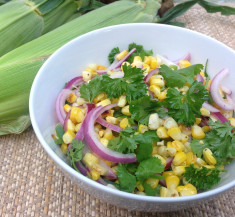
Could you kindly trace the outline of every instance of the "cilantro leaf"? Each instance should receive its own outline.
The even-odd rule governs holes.
[[[115,59],[115,55],[119,53],[120,53],[120,51],[118,47],[114,48],[113,48],[109,54],[108,57],[108,59],[111,65],[113,63]]]
[[[169,88],[167,92],[167,97],[164,102],[165,107],[168,108],[168,115],[174,118],[177,122],[182,123],[183,123],[187,126],[191,126],[195,123],[195,119],[196,117],[200,117],[200,109],[202,106],[203,102],[207,101],[209,97],[209,93],[201,83],[201,82],[194,81],[193,83],[185,95],[180,93],[179,91],[173,88]]]
[[[96,96],[103,92],[103,85],[102,78],[101,76],[97,76],[88,83],[82,84],[80,88],[80,93],[82,98],[86,99],[87,101],[92,102]]]
[[[201,158],[203,154],[203,150],[207,147],[207,143],[206,145],[203,140],[201,140],[193,139],[190,144],[191,148],[193,153],[197,155],[197,157]]]
[[[169,87],[178,87],[180,88],[184,86],[186,82],[187,83],[192,84],[194,80],[194,76],[199,73],[203,69],[203,65],[201,64],[195,64],[197,65],[192,65],[188,67],[182,69],[176,70],[174,70],[169,67],[165,65],[162,65],[160,69],[162,75],[166,81],[166,85]]]
[[[141,60],[144,60],[144,57],[147,56],[151,56],[153,55],[153,51],[151,50],[145,50],[142,45],[138,45],[135,43],[131,43],[130,45],[129,43],[128,50],[130,51],[134,48],[136,48],[136,51],[129,57],[127,61],[132,63],[135,56],[139,56],[143,59]]]
[[[116,167],[118,179],[120,188],[120,190],[124,190],[123,191],[132,193],[134,190],[136,186],[136,177],[128,172],[124,165],[120,164],[119,164],[117,168]]]
[[[68,159],[69,159],[72,166],[78,171],[77,166],[76,168],[75,162],[81,161],[82,159],[82,153],[84,145],[84,143],[76,139],[73,139],[71,143],[70,142],[70,147],[68,148],[67,153]]]
[[[55,143],[58,145],[62,144],[63,142],[63,135],[65,132],[62,125],[61,124],[57,124],[55,129],[56,133],[56,136],[52,135],[53,138]]]
[[[149,196],[153,196],[160,195],[160,191],[161,185],[157,185],[157,187],[156,188],[152,188],[152,186],[145,182],[143,184],[145,191],[146,195]]]
[[[143,181],[148,178],[155,178],[162,179],[162,176],[156,174],[159,173],[160,173],[164,171],[164,167],[159,159],[155,157],[151,157],[141,162],[140,163],[135,174],[138,180]]]
[[[150,96],[145,96],[133,101],[131,101],[129,108],[131,115],[132,118],[140,123],[147,125],[148,125],[149,117],[152,113],[156,113],[158,111],[156,110],[160,108],[160,104],[158,101],[152,100],[151,100]]]
[[[184,174],[183,175],[186,179],[186,180],[197,188],[197,190],[206,190],[211,189],[214,185],[218,184],[221,179],[220,174],[223,171],[216,169],[209,169],[205,167],[199,168],[195,168],[191,163],[190,167],[186,167],[185,170],[186,170]]]

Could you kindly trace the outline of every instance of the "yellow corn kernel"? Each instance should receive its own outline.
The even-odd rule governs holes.
[[[206,88],[209,92],[210,90],[210,86],[212,81],[210,80],[209,80]]]
[[[148,178],[148,180],[147,178],[145,182],[150,185],[153,189],[156,188],[159,182],[159,180],[154,178]]]
[[[161,164],[164,166],[166,166],[166,160],[161,156],[157,154],[153,155],[153,157],[155,157],[161,160]]]
[[[153,57],[151,57],[150,68],[153,69],[157,68],[157,59]]]
[[[153,147],[152,155],[158,154],[157,149],[159,148],[156,146]]]
[[[200,109],[200,111],[201,115],[205,116],[210,117],[210,111],[203,107]]]
[[[138,132],[143,133],[149,130],[148,127],[148,126],[141,124],[138,126]]]
[[[166,147],[166,150],[169,156],[170,155],[172,157],[174,157],[175,156],[177,151],[176,150],[176,149],[172,147],[168,147],[167,149]]]
[[[160,101],[164,101],[167,97],[167,90],[165,90],[161,92],[160,93],[158,97],[159,102]]]
[[[187,184],[182,188],[181,188],[177,190],[181,190],[179,192],[180,196],[188,196],[197,194],[197,191],[196,187],[189,183]]]
[[[180,142],[181,138],[181,135],[182,137],[181,132],[181,131],[179,127],[170,127],[172,128],[168,129],[167,134],[174,140],[179,140]]]
[[[149,129],[153,130],[157,130],[158,127],[159,129],[160,124],[159,117],[157,113],[154,113],[150,115],[148,125]]]
[[[80,97],[78,97],[76,101],[77,106],[80,106],[86,103],[85,99]]]
[[[111,116],[107,116],[106,119],[107,122],[113,124],[118,124],[119,123],[118,118],[113,117]]]
[[[100,137],[101,139],[104,135],[104,130],[100,130],[98,133],[98,134]]]
[[[93,169],[97,171],[99,173],[101,174],[99,175],[103,175],[107,174],[108,170],[107,168],[103,167],[99,164],[95,163],[92,168]]]
[[[123,67],[124,65],[129,66],[131,64],[128,62],[123,62],[121,66],[121,70],[123,71]]]
[[[125,118],[121,120],[120,122],[120,126],[123,130],[124,129],[128,126],[129,126],[129,123],[127,118]]]
[[[61,148],[61,150],[65,155],[67,151],[67,144],[63,143],[62,143]]]
[[[142,58],[139,56],[135,56],[133,60],[133,62],[139,61],[142,62]]]
[[[207,165],[206,164],[206,163],[203,159],[199,158],[198,157],[196,163],[199,167]]]
[[[213,155],[212,154],[211,150],[209,148],[205,148],[203,151],[203,156],[206,162],[210,165],[215,165],[217,162]]]
[[[162,141],[156,143],[157,146],[164,146],[164,140],[160,140]]]
[[[72,131],[72,132],[75,131],[75,124],[69,119],[68,118],[66,125],[67,123],[67,130]]]
[[[168,189],[167,197],[179,197],[179,195],[176,189],[170,189],[169,191]]]
[[[104,160],[104,161],[110,168],[112,166],[112,162],[107,160]]]
[[[187,60],[180,60],[179,63],[179,67],[181,68],[185,68],[191,66],[191,63]]]
[[[77,107],[72,107],[71,110],[70,118],[72,122],[76,124],[76,123],[80,123],[84,120],[85,116],[81,108]]]
[[[173,127],[178,127],[178,125],[176,121],[171,117],[169,117],[165,119],[164,123],[164,127],[167,129],[169,129]]]
[[[203,126],[202,128],[203,132],[209,132],[210,131],[210,127],[208,126]]]
[[[186,165],[186,154],[183,152],[177,152],[173,160],[173,165],[177,166],[184,165],[184,162]]]
[[[151,85],[149,88],[150,91],[153,92],[155,97],[158,97],[159,96],[161,91],[160,89],[161,88],[155,85]]]
[[[121,111],[123,112],[121,113],[127,116],[131,116],[131,114],[129,110],[129,105],[125,106],[124,106]]]
[[[181,176],[184,172],[185,174],[185,166],[175,166],[173,169],[173,171],[174,175],[179,176]]]
[[[168,189],[176,189],[179,184],[180,180],[178,176],[174,175],[173,175],[166,176],[166,180],[165,178],[166,182],[166,185]]]
[[[95,170],[91,170],[90,172],[92,180],[93,179],[94,180],[98,180],[100,177],[100,173]]]
[[[158,146],[157,151],[160,156],[164,157],[168,157],[168,153],[166,149],[166,146],[162,145],[160,146]]]
[[[178,191],[176,192],[180,192],[179,193],[183,190],[184,186],[177,186],[176,190]]]
[[[106,147],[107,147],[109,140],[105,138],[100,138],[100,142]]]
[[[166,171],[164,172],[163,172],[162,176],[166,177],[169,176],[174,175],[173,171]]]
[[[200,124],[201,120],[201,118],[196,118],[195,124],[197,125]]]
[[[213,165],[206,165],[202,166],[205,167],[209,169],[214,169],[216,167]]]
[[[83,71],[82,74],[83,80],[87,82],[90,81],[93,75],[92,72],[87,71]]]
[[[92,63],[93,64],[89,64],[88,67],[92,70],[94,71],[97,70],[97,66],[99,66],[99,65]]]
[[[142,184],[141,185],[139,180],[136,184],[137,188],[140,192],[143,192],[144,190],[144,188]]]
[[[66,100],[70,103],[74,103],[77,99],[77,95],[76,97],[75,93],[70,93],[67,99]]]
[[[97,66],[96,70],[104,70],[108,68],[106,66],[98,65]]]
[[[84,157],[83,156],[83,161],[87,167],[88,166],[89,168],[93,168],[94,164],[98,164],[99,163],[99,159],[94,155],[90,153],[86,153]]]
[[[118,104],[116,104],[120,107],[124,107],[125,106],[127,102],[126,97],[127,96],[123,95],[119,97]]]
[[[89,67],[84,70],[92,73],[96,72],[91,68]]]
[[[188,91],[189,87],[187,86],[183,86],[183,87],[179,89],[181,93],[186,93]]]
[[[110,104],[111,104],[111,103],[110,99],[106,98],[108,99],[105,99],[96,104],[96,107],[101,106],[105,107],[106,106]]]
[[[160,139],[165,139],[169,137],[169,136],[165,127],[159,127],[157,130],[157,134]]]
[[[186,165],[189,166],[191,165],[189,164],[193,164],[197,162],[197,158],[195,154],[193,152],[189,152],[187,153],[186,154]]]
[[[187,142],[188,142],[189,138],[189,136],[185,134],[182,133],[181,136],[181,141],[183,144]]]
[[[187,143],[184,143],[184,146],[185,152],[191,152],[191,150],[192,152],[191,147],[189,142],[185,142]]]
[[[123,59],[128,53],[128,50],[123,50],[123,51],[116,55],[116,59],[119,60]]]
[[[150,85],[154,85],[160,87],[164,87],[165,86],[164,79],[162,78],[156,78],[155,76],[150,80],[149,84],[150,82]]]
[[[150,66],[149,65],[144,63],[143,66],[143,70],[146,70],[143,72],[148,73],[150,72]]]
[[[73,131],[67,130],[64,134],[62,138],[63,138],[63,142],[66,144],[67,144],[71,143],[75,136],[75,133]]]
[[[151,61],[151,57],[149,56],[145,56],[144,59],[144,63],[150,65]]]
[[[171,145],[172,145],[172,147],[176,149],[176,151],[180,152],[184,150],[184,146],[183,143],[177,140],[175,141],[173,141]]]
[[[113,138],[113,134],[111,129],[107,128],[106,127],[104,134],[104,138],[108,139],[106,140],[111,140]]]
[[[168,195],[168,191],[170,190],[166,189],[168,188],[162,187],[160,189],[160,197],[167,197]]]
[[[64,109],[67,113],[71,110],[71,106],[67,104],[64,105]]]
[[[95,104],[107,98],[107,95],[103,92],[101,93],[95,97],[93,101]]]
[[[196,139],[203,139],[205,136],[205,134],[200,126],[196,125],[195,125],[191,127],[192,131],[192,137]]]
[[[228,118],[228,119],[230,122],[231,126],[235,127],[235,118],[231,117]]]

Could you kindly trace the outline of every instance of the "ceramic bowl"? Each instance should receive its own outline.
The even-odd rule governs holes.
[[[55,126],[58,122],[55,113],[55,101],[58,94],[63,88],[65,83],[74,77],[81,75],[82,71],[91,63],[97,63],[103,65],[108,65],[107,57],[111,49],[118,46],[121,49],[127,49],[128,44],[134,42],[163,55],[167,55],[171,59],[176,59],[184,55],[185,53],[190,52],[192,56],[191,62],[194,64],[199,63],[205,64],[208,58],[208,72],[211,77],[225,67],[229,68],[231,73],[223,82],[228,87],[235,92],[235,52],[231,49],[223,44],[209,37],[187,29],[167,25],[145,24],[127,24],[113,26],[96,30],[76,38],[57,50],[45,63],[39,71],[33,83],[30,95],[30,114],[33,127],[38,138],[43,147],[62,171],[76,183],[79,187],[95,197],[120,207],[126,208],[130,210],[155,211],[171,211],[191,207],[209,200],[229,189],[235,186],[235,161],[225,168],[229,171],[223,175],[220,183],[212,189],[196,195],[184,197],[166,198],[138,195],[124,192],[104,186],[78,173],[69,165],[61,151],[60,147],[55,144],[51,136],[54,132]]]

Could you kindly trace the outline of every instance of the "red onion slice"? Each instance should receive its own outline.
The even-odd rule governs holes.
[[[168,170],[171,166],[173,159],[172,157],[168,157],[166,160],[166,163],[165,170]]]
[[[164,187],[166,187],[166,181],[164,180],[159,180],[159,184],[163,186]]]
[[[123,130],[123,129],[118,126],[114,125],[110,123],[109,123],[100,117],[98,117],[96,121],[103,126],[112,130],[113,131],[118,132],[118,133]]]
[[[80,172],[82,175],[87,176],[88,171],[87,170],[80,161],[79,162],[75,162],[75,164],[77,168]]]
[[[191,55],[189,52],[185,54],[185,55],[178,59],[173,61],[172,62],[178,65],[179,65],[180,60],[186,60],[190,61],[191,59]]]
[[[201,83],[204,84],[204,79],[201,74],[197,74],[196,80],[199,82],[203,82]]]
[[[149,75],[146,75],[144,79],[145,83],[147,83],[152,76],[156,73],[159,72],[159,68],[155,68],[157,69],[154,69],[147,74]]]
[[[230,103],[232,106],[233,104],[233,109],[235,112],[235,100],[232,99],[231,94],[226,94],[226,96],[229,104]]]
[[[222,80],[228,75],[229,71],[226,67],[225,69],[223,69],[218,73],[216,74],[212,80],[210,87],[210,89],[211,95],[215,103],[224,110],[226,111],[233,110],[233,106],[224,100],[221,96],[219,92],[219,88]]]
[[[94,128],[94,124],[97,118],[105,111],[112,108],[117,106],[117,103],[113,103],[104,107],[100,106],[97,107],[92,110],[87,116],[85,123],[85,133],[86,131],[85,137],[85,141],[93,152],[103,159],[106,160],[113,162],[122,163],[127,163],[136,162],[137,160],[136,155],[132,153],[130,154],[122,154],[118,152],[114,151],[111,150],[105,147],[99,140],[95,132]]]
[[[211,105],[210,105],[207,101],[203,103],[202,106],[204,108],[210,111],[211,112],[220,112],[220,110]]]
[[[220,86],[222,91],[226,94],[231,95],[232,93],[232,91],[228,88],[222,85]]]
[[[65,89],[71,89],[77,87],[78,87],[82,84],[86,82],[84,81],[82,76],[77,76],[79,77],[76,77],[72,79],[68,82],[64,88]]]
[[[212,114],[219,120],[220,120],[221,123],[228,122],[228,120],[222,113],[218,112],[213,112]]]
[[[157,53],[156,57],[160,58],[164,64],[166,64],[168,66],[173,65],[177,66],[178,69],[178,65],[177,65],[173,62],[162,56],[158,54]]]

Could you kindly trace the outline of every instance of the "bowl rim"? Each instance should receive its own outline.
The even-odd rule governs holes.
[[[120,197],[137,201],[151,202],[156,203],[173,203],[194,201],[214,196],[230,189],[235,186],[235,180],[228,183],[223,186],[194,195],[182,197],[165,197],[151,196],[139,195],[122,191],[105,186],[96,182],[91,179],[86,177],[79,173],[63,161],[50,147],[44,139],[40,131],[37,123],[35,117],[33,101],[33,97],[36,91],[37,81],[44,70],[45,66],[49,64],[63,51],[65,47],[72,44],[76,41],[84,38],[93,34],[100,33],[104,31],[115,31],[115,29],[133,27],[139,28],[148,26],[151,28],[165,28],[174,30],[181,31],[196,35],[210,40],[231,51],[235,56],[235,51],[231,48],[219,41],[211,37],[198,32],[192,30],[179,27],[162,24],[146,23],[129,23],[127,24],[122,24],[114,25],[94,30],[79,36],[71,40],[55,51],[45,62],[41,67],[36,75],[31,88],[29,100],[29,110],[31,122],[36,135],[39,141],[50,157],[61,167],[68,173],[72,176],[105,193]]]

